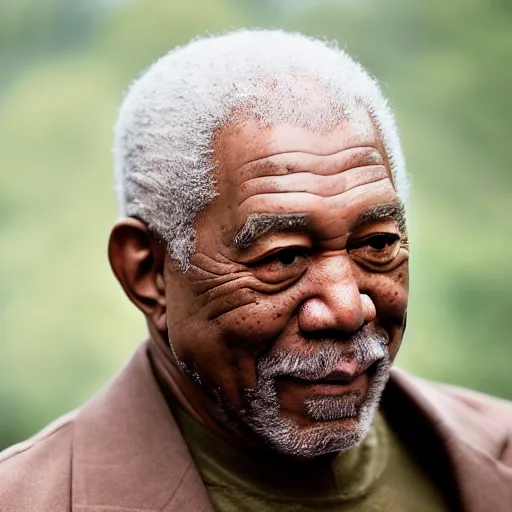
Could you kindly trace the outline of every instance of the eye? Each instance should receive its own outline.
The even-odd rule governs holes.
[[[381,271],[389,271],[396,267],[402,260],[399,256],[401,247],[400,244],[400,236],[395,233],[376,233],[362,238],[349,240],[347,244],[347,250],[353,258],[364,266],[368,267],[372,270]]]
[[[395,234],[383,233],[379,234],[373,235],[362,240],[364,240],[367,245],[373,249],[381,251],[388,247],[393,245],[399,240],[399,236]]]
[[[299,277],[304,273],[308,266],[309,258],[307,249],[300,247],[288,247],[277,251],[259,260],[251,265],[254,274],[257,278],[270,283],[277,283],[292,280]]]
[[[287,248],[282,250],[281,250],[276,253],[269,258],[269,261],[275,260],[277,262],[285,266],[294,265],[300,258],[304,256],[304,251],[299,248]]]

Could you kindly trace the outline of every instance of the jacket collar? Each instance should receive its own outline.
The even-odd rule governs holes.
[[[147,352],[147,344],[143,343],[138,349],[128,364],[108,386],[81,409],[75,422],[72,470],[72,512],[118,512],[168,512],[178,510],[182,512],[212,511],[206,491],[169,408],[154,378]]]

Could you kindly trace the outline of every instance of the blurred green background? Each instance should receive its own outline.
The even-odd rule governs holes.
[[[33,433],[56,416],[79,405],[114,374],[145,335],[144,320],[124,296],[110,272],[105,252],[109,229],[116,218],[111,159],[112,129],[123,93],[132,78],[170,48],[200,34],[244,26],[280,27],[335,39],[377,76],[396,111],[413,184],[409,224],[411,239],[411,297],[407,335],[397,364],[421,376],[451,382],[512,399],[512,349],[508,321],[512,318],[511,227],[510,203],[511,181],[512,2],[508,0],[402,0],[289,1],[252,0],[0,0],[0,449]]]

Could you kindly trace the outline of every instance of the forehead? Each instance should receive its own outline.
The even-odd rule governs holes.
[[[214,147],[217,164],[216,180],[219,194],[218,201],[225,209],[229,210],[228,231],[240,229],[252,214],[277,214],[306,213],[325,238],[337,236],[367,208],[376,204],[391,203],[397,199],[389,170],[389,165],[382,142],[372,120],[365,110],[361,109],[355,112],[350,119],[342,121],[327,133],[313,132],[305,128],[283,125],[262,128],[256,121],[249,120],[241,124],[224,128],[217,136]]]
[[[251,118],[239,123],[225,126],[217,132],[214,142],[214,157],[218,164],[218,179],[223,180],[236,178],[239,168],[246,164],[275,155],[298,152],[320,155],[329,155],[344,149],[361,146],[372,146],[384,153],[383,144],[373,121],[365,109],[361,108],[354,112],[350,119],[342,120],[328,132],[314,132],[306,128],[288,125],[281,125],[269,127],[263,127],[255,120]]]

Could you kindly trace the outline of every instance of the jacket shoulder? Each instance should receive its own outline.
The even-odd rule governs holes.
[[[432,421],[449,429],[452,435],[473,447],[486,453],[509,468],[512,467],[512,403],[502,399],[469,389],[432,381],[410,375],[400,370],[394,370],[395,382],[398,382],[402,390],[407,393]]]
[[[494,457],[507,467],[512,469],[512,403],[505,400],[468,389],[445,384],[436,384],[439,391],[445,396],[448,403],[456,404],[453,408],[453,415],[456,419],[460,430],[469,430],[471,424],[476,427],[479,422],[481,427],[475,431],[479,437],[478,442],[482,444],[486,436],[492,444],[492,437],[499,438],[499,443],[494,444],[498,447],[491,451]],[[493,436],[492,432],[499,432],[501,436]],[[461,410],[459,414],[455,411],[459,408]]]
[[[70,512],[71,478],[72,442],[74,421],[76,413],[72,412],[62,417],[28,440],[10,447],[0,453],[0,511],[5,512]]]
[[[436,384],[440,391],[457,401],[461,404],[488,418],[498,422],[506,428],[510,438],[512,439],[512,402],[472,390],[451,385],[443,384]]]

